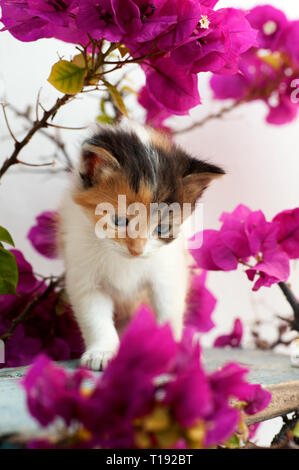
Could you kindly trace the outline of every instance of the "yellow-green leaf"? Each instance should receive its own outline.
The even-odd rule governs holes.
[[[133,89],[133,88],[126,85],[124,86],[123,86],[121,90],[122,92],[126,92],[130,94],[134,94],[137,95],[137,91]]]
[[[72,95],[77,93],[81,91],[83,87],[85,78],[87,71],[83,68],[71,62],[65,60],[61,60],[53,65],[48,81],[58,90],[63,93]]]
[[[84,55],[81,53],[73,57],[71,63],[81,68],[86,68],[86,64]],[[90,55],[87,55],[87,63],[89,64],[91,60],[91,59]]]
[[[106,114],[105,106],[106,102],[106,97],[102,97],[102,99],[100,101],[100,109],[102,113],[102,114]]]
[[[295,438],[299,438],[299,421],[298,421],[294,429],[293,430],[293,435]]]
[[[110,94],[112,98],[113,102],[117,108],[121,113],[127,117],[128,117],[128,115],[126,107],[122,98],[117,88],[108,82],[104,81],[104,82],[107,87]]]
[[[106,114],[103,114],[96,117],[97,121],[103,124],[112,125],[114,123],[114,119]]]
[[[0,226],[0,241],[3,242],[10,244],[8,245],[14,246],[14,243],[12,238],[8,231],[4,228],[4,227]]]
[[[16,294],[16,288],[18,281],[18,269],[15,257],[11,252],[7,250],[0,246],[0,295],[11,294]]]
[[[234,434],[227,442],[226,440],[225,447],[232,449],[240,448],[241,444],[240,439],[237,434]]]

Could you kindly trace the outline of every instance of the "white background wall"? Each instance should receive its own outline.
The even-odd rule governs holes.
[[[221,211],[231,211],[241,202],[255,209],[262,209],[270,219],[281,210],[297,207],[299,202],[299,164],[298,121],[282,127],[269,126],[265,122],[266,109],[262,104],[256,103],[238,109],[221,120],[215,120],[189,134],[179,137],[178,141],[192,153],[222,165],[227,171],[226,177],[216,183],[206,194],[204,201],[204,228],[217,228]],[[57,272],[62,268],[59,261],[48,261],[34,252],[25,236],[36,215],[44,210],[56,208],[66,183],[66,176],[42,175],[23,169],[12,168],[2,179],[0,189],[0,223],[12,233],[16,243],[38,272],[48,273]],[[58,92],[46,82],[51,67],[59,55],[67,57],[74,53],[74,47],[55,40],[40,40],[34,43],[22,43],[3,31],[0,35],[0,88],[2,97],[22,110],[29,104],[35,104],[38,89],[42,87],[41,100],[46,107],[55,101]],[[222,273],[210,273],[208,284],[218,299],[218,305],[214,317],[217,327],[212,336],[229,330],[235,317],[240,316],[248,327],[257,316],[270,320],[273,314],[289,314],[289,308],[277,287],[263,288],[257,294],[251,291],[251,284],[243,272]],[[71,126],[80,126],[92,123],[98,111],[98,100],[87,95],[66,106],[59,113],[56,122]],[[200,78],[200,89],[203,105],[191,112],[191,118],[179,118],[175,124],[184,126],[194,119],[199,119],[223,105],[212,101],[206,74]],[[32,162],[52,160],[53,146],[37,135],[20,155],[23,160]],[[63,135],[69,151],[75,159],[84,131],[65,131]],[[299,19],[298,1],[290,0],[270,0],[271,4],[284,10],[290,18]],[[12,151],[12,143],[2,118],[0,126],[0,161]],[[250,0],[221,0],[218,7],[231,6],[247,8],[266,2]],[[291,280],[294,291],[299,294],[299,268],[294,264]],[[9,112],[12,127],[18,133],[23,128]],[[137,73],[135,78],[137,82],[142,81],[142,77]],[[207,337],[205,343],[209,343],[211,338]]]

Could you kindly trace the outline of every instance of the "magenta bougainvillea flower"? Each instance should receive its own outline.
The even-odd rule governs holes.
[[[83,32],[88,33],[95,39],[100,39],[104,38],[110,41],[116,42],[121,40],[123,36],[123,33],[117,24],[111,0],[87,0],[83,1],[79,1],[79,8],[76,17],[76,24],[79,30]]]
[[[88,38],[84,31],[81,31],[76,28],[74,17],[78,7],[78,2],[75,0],[67,0],[48,2],[44,0],[26,0],[22,1],[14,0],[1,0],[0,4],[2,11],[2,15],[1,20],[4,25],[4,30],[9,30],[12,35],[18,39],[25,42],[34,41],[41,38],[49,38],[53,37],[68,42],[85,44],[88,42]]]
[[[133,420],[148,413],[151,409],[151,405],[156,391],[154,379],[169,370],[175,356],[177,347],[169,326],[158,327],[151,313],[146,307],[142,307],[123,336],[117,356],[113,359],[103,373],[102,377],[90,398],[87,408],[82,411],[81,419],[84,426],[91,431],[97,441],[102,447],[127,448],[131,447],[134,441],[134,430],[132,426]]]
[[[299,62],[299,52],[298,48],[299,32],[299,20],[293,21],[288,24],[286,28],[282,32],[279,42],[279,48],[291,58],[296,66],[298,72]]]
[[[258,41],[259,47],[266,49],[276,50],[278,41],[282,32],[288,24],[287,16],[280,10],[270,5],[265,5],[263,6],[258,6],[252,9],[247,16],[248,20],[254,29],[258,30]]]
[[[189,38],[200,19],[200,2],[197,0],[186,0],[182,2],[179,0],[168,0],[163,6],[160,11],[160,16],[162,14],[172,16],[172,23],[168,29],[160,36],[157,45],[158,49],[163,50],[171,50]]]
[[[54,290],[35,305],[30,314],[22,323],[18,325],[11,336],[6,340],[5,349],[5,364],[0,364],[0,368],[21,366],[30,364],[39,353],[43,352],[55,360],[66,360],[80,357],[83,351],[83,343],[80,332],[69,307],[59,296],[59,291]],[[7,332],[13,320],[19,316],[34,299],[38,295],[42,295],[48,287],[45,281],[37,279],[33,272],[31,265],[27,262],[21,252],[17,250],[12,250],[17,262],[19,273],[19,282],[17,288],[17,295],[0,295],[0,336]]]
[[[245,401],[247,404],[245,407],[245,412],[250,415],[257,413],[266,407],[269,403],[271,398],[271,394],[265,390],[264,391],[260,385],[249,385],[247,381],[244,378],[248,371],[248,369],[242,367],[236,363],[229,363],[219,370],[218,370],[211,375],[210,380],[214,393],[222,391],[223,395],[227,397],[235,397],[241,401]]]
[[[239,348],[241,344],[243,333],[243,326],[241,321],[238,317],[234,323],[233,329],[231,333],[227,335],[222,335],[216,338],[214,342],[214,347],[217,347],[222,348],[228,346],[232,347],[233,348]]]
[[[169,326],[158,326],[151,312],[143,306],[132,321],[122,338],[117,355],[108,365],[101,377],[94,378],[93,384],[87,391],[83,381],[90,376],[83,372],[68,373],[44,357],[39,357],[33,365],[23,381],[23,385],[26,391],[29,410],[42,426],[53,423],[56,418],[62,418],[67,427],[72,422],[73,436],[66,445],[73,447],[136,448],[148,447],[179,448],[208,447],[223,443],[237,430],[240,417],[240,409],[231,405],[232,398],[242,401],[247,414],[257,413],[269,404],[270,394],[258,385],[251,385],[243,377],[248,371],[236,364],[228,364],[215,373],[207,374],[201,364],[199,344],[192,341],[193,332],[187,329],[180,344],[175,343]],[[49,447],[47,442],[35,441],[30,447]]]
[[[172,42],[170,55],[154,56],[148,60],[148,65],[144,67],[146,75],[146,85],[150,96],[170,114],[185,114],[193,107],[200,104],[200,97],[198,93],[197,73],[202,71],[216,71],[220,73],[235,73],[239,70],[237,65],[239,55],[251,47],[255,42],[256,33],[245,18],[245,14],[239,10],[225,9],[214,12],[204,6],[200,6],[196,29],[193,28],[191,36],[186,39],[182,40],[182,34],[175,37],[180,36],[180,41]],[[166,48],[170,45],[165,44],[167,35],[155,45],[155,51],[164,44]],[[142,53],[148,53],[151,49],[142,48]]]
[[[151,95],[147,87],[145,85],[140,91],[138,97],[138,102],[145,108],[146,112],[146,116],[145,120],[146,124],[159,129],[169,132],[171,130],[163,124],[165,120],[171,116],[171,113],[165,110],[165,108],[154,99]]]
[[[28,8],[33,16],[37,16],[51,23],[61,26],[68,26],[68,19],[76,9],[78,4],[77,0],[55,0],[51,1],[39,0],[28,0]]]
[[[239,10],[231,8],[222,9],[215,11],[201,6],[201,19],[198,24],[196,29],[188,41],[173,51],[172,56],[177,64],[186,68],[193,73],[197,73],[203,71],[209,71],[226,74],[236,73],[238,70],[238,61],[239,55],[246,51],[255,44],[256,35],[256,31],[252,29],[243,12]]]
[[[226,76],[214,75],[210,83],[216,99],[222,100],[229,99],[249,101],[260,100],[264,102],[268,108],[268,113],[266,119],[268,123],[276,125],[282,125],[292,121],[296,118],[299,108],[298,103],[292,102],[291,97],[294,90],[293,83],[294,77],[285,75],[281,70],[277,70],[276,65],[273,68],[273,64],[279,64],[280,58],[268,56],[259,56],[255,50],[251,50],[241,56],[239,62],[240,72],[232,76]],[[270,59],[270,63],[266,62]]]
[[[37,252],[44,256],[48,258],[57,258],[57,233],[58,213],[55,211],[45,211],[36,217],[37,224],[31,228],[28,233],[27,237],[30,241]]]
[[[140,0],[112,0],[112,4],[116,20],[120,28],[123,33],[123,37],[126,44],[135,43],[142,43],[152,41],[168,30],[171,26],[175,24],[177,17],[176,5],[174,0],[155,0],[152,2]]]
[[[22,382],[22,384],[26,391],[27,397],[27,404],[31,415],[39,421],[42,426],[46,426],[54,420],[58,415],[64,420],[66,424],[70,424],[74,419],[78,418],[77,414],[80,403],[84,401],[84,396],[80,391],[83,380],[93,377],[88,371],[83,369],[76,370],[72,375],[68,375],[64,369],[56,365],[45,355],[39,355],[35,362],[33,367],[28,372]],[[38,394],[42,400],[36,400]]]
[[[187,298],[187,306],[185,316],[185,325],[192,328],[200,332],[209,332],[215,325],[211,317],[211,316],[215,309],[217,301],[213,294],[207,289],[206,284],[207,272],[203,271],[201,274],[193,275],[191,282],[190,291]]]
[[[220,230],[204,230],[203,235],[203,246],[198,249],[189,249],[199,267],[208,270],[218,270],[229,271],[237,269],[239,264],[247,266],[246,274],[251,281],[258,277],[252,290],[257,290],[262,286],[268,287],[275,283],[287,281],[290,272],[289,259],[297,258],[299,253],[298,244],[298,236],[299,224],[298,209],[283,212],[277,215],[271,222],[267,222],[264,215],[261,211],[252,211],[244,205],[240,205],[231,213],[223,213],[220,218],[222,225]]]
[[[172,370],[173,378],[165,385],[165,395],[164,402],[171,407],[176,418],[180,425],[187,428],[193,425],[196,421],[204,416],[208,416],[212,410],[213,406],[211,393],[208,378],[200,362],[200,347],[198,342],[192,347],[192,336],[188,330],[186,330],[181,343],[178,349],[176,359]],[[201,397],[200,401],[196,397]]]
[[[1,20],[4,25],[4,30],[9,30],[12,35],[23,42],[32,41],[42,38],[52,37],[49,27],[49,22],[37,16],[35,18],[29,10],[27,1],[20,2],[17,0],[1,0],[0,4],[2,12]]]
[[[299,208],[292,210],[287,210],[277,214],[272,221],[278,225],[278,234],[277,236],[279,245],[288,255],[290,259],[295,259],[299,258]]]
[[[294,80],[298,78],[299,66],[298,44],[299,34],[299,21],[289,21],[283,12],[269,5],[255,7],[246,17],[253,28],[258,30],[258,47],[253,47],[242,54],[239,58],[239,72],[232,76],[226,76],[214,75],[211,80],[211,87],[214,93],[214,97],[219,100],[230,99],[250,102],[256,100],[262,100],[268,107],[267,122],[276,125],[282,125],[292,121],[297,117],[299,109],[299,100],[293,99],[294,85]]]
[[[186,74],[184,70],[178,67],[171,57],[164,57],[158,59],[148,67],[147,65],[145,68],[146,74],[147,88],[151,97],[164,107],[165,110],[171,114],[184,115],[193,107],[200,103],[200,99],[198,89],[198,80],[196,74]]]

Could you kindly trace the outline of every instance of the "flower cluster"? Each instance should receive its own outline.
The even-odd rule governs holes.
[[[248,267],[246,273],[250,281],[257,279],[252,290],[257,290],[262,286],[270,286],[275,283],[287,281],[290,271],[290,259],[295,259],[299,257],[299,208],[284,211],[275,216],[271,222],[267,222],[264,214],[260,211],[252,211],[244,205],[240,205],[231,213],[223,213],[220,218],[222,225],[220,230],[204,230],[203,235],[203,244],[201,248],[190,250],[199,267],[208,270],[218,270],[229,271],[237,269],[239,263]],[[252,258],[255,264],[251,264]]]
[[[150,115],[154,113],[151,102],[164,116],[175,114],[185,114],[193,107],[200,103],[197,78],[197,73],[209,71],[225,74],[233,74],[238,72],[238,61],[240,55],[256,44],[256,33],[241,10],[230,8],[214,10],[217,0],[31,0],[1,0],[2,18],[5,28],[22,41],[33,41],[40,38],[55,37],[66,42],[79,43],[86,46],[90,43],[90,39],[100,41],[104,39],[113,43],[124,44],[129,50],[132,57],[139,61],[146,75],[146,90],[142,92],[141,102],[149,106]],[[148,117],[148,121],[158,126],[162,115],[158,111],[156,116]]]
[[[206,373],[200,361],[200,346],[191,342],[190,330],[186,331],[183,340],[179,344],[174,341],[169,325],[158,326],[149,310],[142,307],[124,334],[117,354],[99,378],[93,378],[92,385],[85,384],[84,379],[93,377],[83,369],[70,374],[43,356],[39,356],[23,380],[23,385],[26,391],[29,410],[42,426],[46,426],[54,422],[56,418],[61,418],[68,427],[68,438],[55,445],[68,447],[135,448],[204,448],[223,444],[236,432],[247,434],[239,428],[244,414],[254,414],[265,408],[270,400],[270,393],[262,389],[260,385],[250,385],[244,377],[248,371],[233,362],[212,373]],[[37,441],[31,443],[31,447],[49,447],[49,443]],[[238,403],[232,406],[231,399]]]
[[[82,352],[83,344],[79,330],[72,316],[70,309],[67,304],[62,298],[61,293],[57,288],[47,292],[48,286],[44,279],[40,280],[34,274],[31,266],[25,259],[21,252],[17,250],[12,250],[17,262],[19,274],[19,281],[17,289],[17,295],[0,295],[0,337],[8,332],[12,326],[16,326],[6,339],[5,350],[5,364],[1,364],[0,367],[14,367],[30,364],[39,353],[43,352],[55,360],[65,360],[79,357]],[[28,308],[28,316],[22,321],[17,321],[24,313]],[[40,299],[36,303],[35,299]]]
[[[268,107],[267,123],[281,125],[292,121],[296,118],[299,108],[299,99],[297,91],[299,72],[299,50],[298,46],[299,34],[299,21],[289,21],[283,12],[269,5],[255,7],[247,16],[247,20],[258,32],[258,47],[254,47],[244,53],[239,60],[240,71],[233,76],[224,76],[214,75],[211,80],[211,85],[215,98],[220,100],[231,99],[242,102],[257,100],[262,100]]]

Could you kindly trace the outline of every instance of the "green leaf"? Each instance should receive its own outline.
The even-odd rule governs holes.
[[[131,87],[126,85],[122,87],[121,91],[123,92],[127,92],[128,94],[132,94],[136,95],[139,93]]]
[[[227,442],[226,440],[225,447],[232,449],[240,448],[241,444],[240,439],[237,434],[234,434]]]
[[[14,244],[13,240],[11,236],[7,230],[1,226],[0,227],[0,241],[3,242],[7,243],[12,246],[14,246]]]
[[[299,438],[299,421],[298,421],[294,429],[293,430],[293,435],[295,438]]]
[[[128,115],[126,107],[120,93],[119,92],[115,86],[114,86],[105,80],[104,82],[107,87],[110,94],[112,98],[113,102],[117,108],[121,113],[127,117],[128,117]]]
[[[86,67],[86,62],[83,54],[81,53],[73,57],[71,63],[81,68],[85,69]],[[87,62],[88,64],[91,62],[91,58],[89,54],[86,55]]]
[[[53,65],[48,81],[58,90],[63,93],[72,95],[77,93],[81,91],[84,85],[84,80],[86,76],[87,70],[71,62],[65,60],[61,60]]]
[[[16,294],[16,289],[18,282],[18,269],[15,257],[12,253],[0,246],[0,295],[11,294]]]
[[[114,124],[114,119],[111,117],[105,114],[103,114],[96,117],[97,121],[103,124],[111,125]]]

